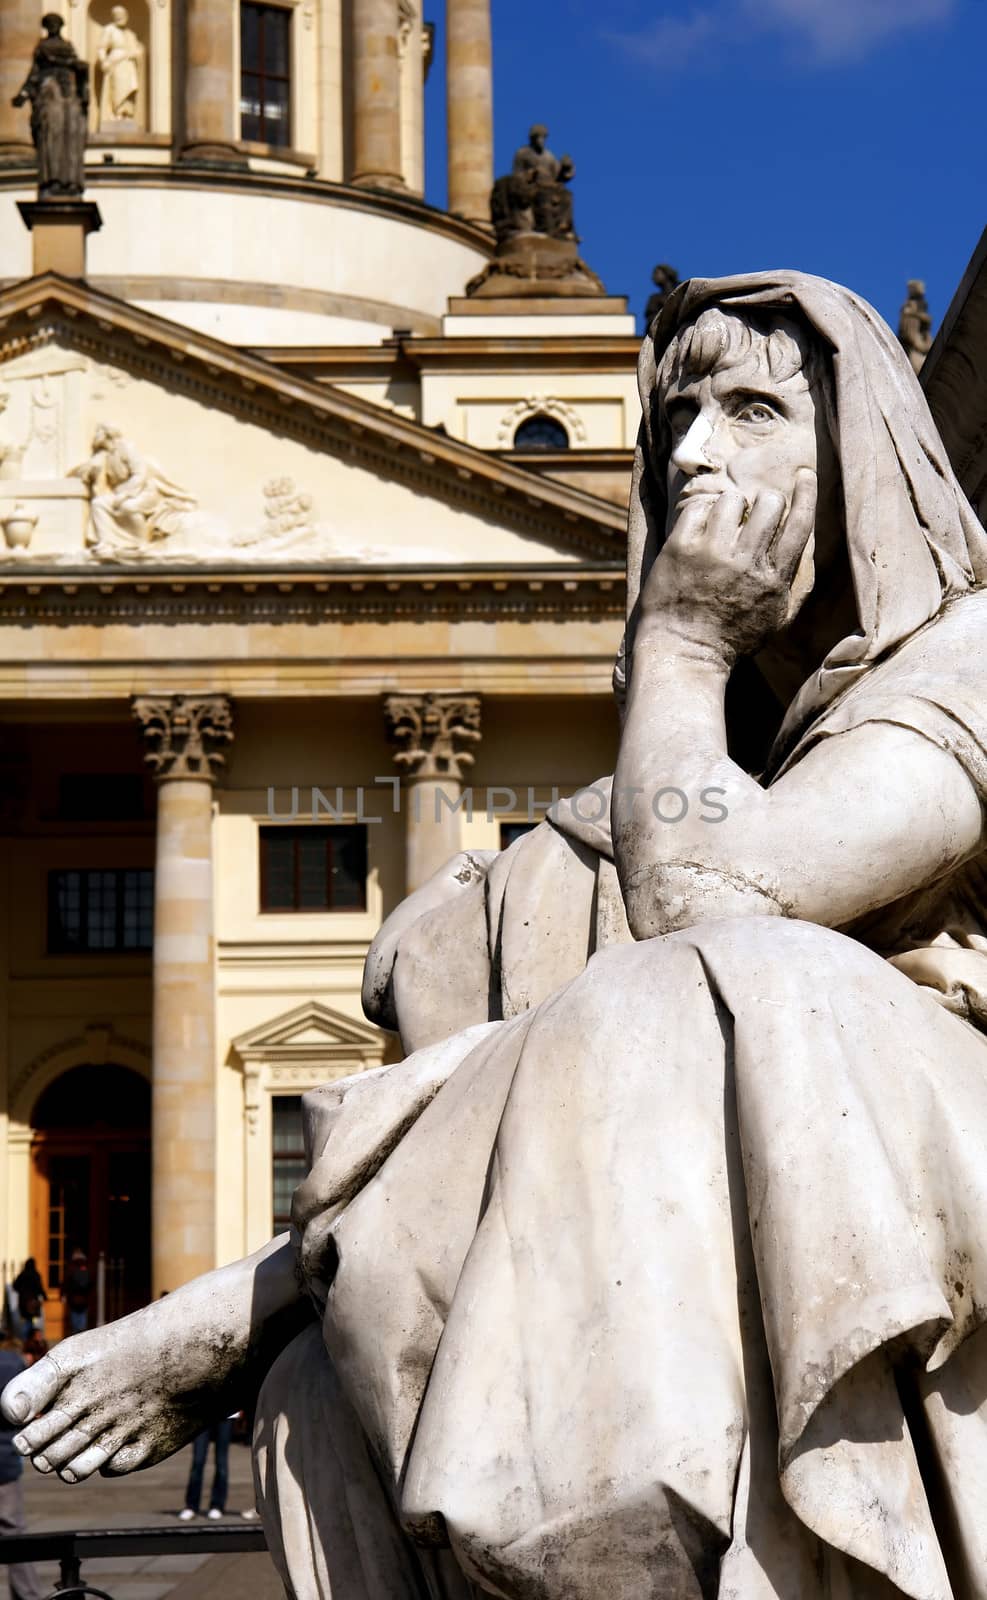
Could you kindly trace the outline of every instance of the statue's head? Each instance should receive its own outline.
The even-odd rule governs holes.
[[[110,447],[120,436],[119,430],[112,426],[105,424],[97,424],[92,439],[92,449],[96,451]]]
[[[907,294],[909,299],[925,299],[926,287],[924,280],[909,280],[907,286]]]
[[[50,37],[58,37],[61,33],[64,26],[64,19],[58,14],[49,12],[43,15],[41,21],[41,25],[46,34]]]
[[[118,26],[122,27],[126,26],[129,20],[128,12],[124,6],[114,6],[111,11],[111,21]]]
[[[548,135],[548,129],[544,125],[536,124],[531,127],[529,134],[529,144],[540,154],[546,147]]]
[[[741,492],[750,507],[760,493],[782,494],[790,507],[799,471],[809,469],[816,475],[818,487],[815,545],[796,577],[793,594],[796,609],[812,587],[815,566],[829,563],[843,546],[840,473],[836,447],[835,409],[830,364],[819,342],[798,318],[786,314],[730,311],[714,304],[679,330],[665,351],[657,372],[656,421],[667,489],[667,534],[686,503],[700,496],[718,496],[725,490]]]

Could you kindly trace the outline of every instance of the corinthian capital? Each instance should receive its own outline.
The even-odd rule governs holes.
[[[228,697],[221,694],[165,694],[134,697],[132,704],[133,714],[142,727],[146,745],[145,759],[159,782],[172,779],[196,779],[213,782],[226,762],[223,748],[233,740],[232,706]]]
[[[480,741],[481,700],[479,695],[460,692],[427,692],[419,694],[394,694],[384,697],[384,712],[390,738],[396,746],[394,761],[414,777],[449,777],[459,782],[462,778],[462,768],[473,765],[474,754],[461,745],[474,745]]]

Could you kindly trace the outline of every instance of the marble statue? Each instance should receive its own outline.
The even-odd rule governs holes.
[[[920,280],[909,280],[907,287],[907,297],[901,309],[898,333],[899,340],[907,351],[914,370],[920,372],[932,344],[931,321],[926,295],[925,283]]]
[[[304,1101],[309,1173],[294,1197],[292,1234],[111,1326],[72,1337],[8,1386],[2,1401],[24,1455],[70,1482],[158,1461],[258,1389],[254,1443],[258,1497],[273,1556],[295,1600],[698,1600],[947,1599],[987,1593],[987,909],[987,538],[956,482],[906,354],[882,320],[852,293],[810,276],[780,272],[680,285],[669,295],[640,355],[643,416],[630,502],[627,630],[614,678],[624,715],[616,772],[566,801],[504,853],[464,853],[391,914],[369,952],[363,994],[368,1016],[401,1033],[406,1060],[308,1093]]]
[[[89,96],[89,71],[87,63],[79,59],[72,44],[60,36],[65,22],[56,13],[46,13],[41,20],[45,35],[36,47],[28,77],[12,103],[16,107],[31,102],[31,131],[37,154],[39,199],[78,198],[84,190],[84,152],[86,143]]]
[[[542,124],[531,127],[528,144],[516,151],[511,174],[495,182],[491,200],[492,218],[498,243],[503,243],[519,233],[535,233],[562,240],[574,240],[572,197],[567,185],[576,171],[570,157],[557,158],[547,147],[548,130]]]
[[[104,131],[120,125],[137,128],[138,109],[144,66],[144,50],[136,34],[129,26],[128,11],[122,6],[113,6],[111,20],[102,30],[99,41],[97,59],[100,72],[99,107],[99,128]]]
[[[151,545],[181,531],[189,515],[197,509],[197,500],[170,480],[115,428],[101,423],[94,432],[90,457],[70,474],[82,480],[90,493],[90,528],[87,542],[91,556],[102,559],[148,551]]]

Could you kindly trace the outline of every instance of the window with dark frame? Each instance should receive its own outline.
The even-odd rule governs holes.
[[[49,954],[138,953],[151,951],[153,940],[154,875],[152,869],[136,868],[51,869],[48,874],[48,908],[47,949]]]
[[[521,423],[514,434],[513,445],[514,450],[522,452],[555,451],[566,450],[570,448],[569,434],[563,424],[545,413],[537,413]]]
[[[500,827],[500,850],[506,850],[518,839],[531,831],[538,825],[534,822],[501,822]]]
[[[291,142],[291,80],[290,76],[291,11],[281,6],[243,1],[240,8],[241,70],[240,106],[242,139],[286,148]]]
[[[260,883],[262,912],[289,912],[362,911],[366,910],[367,832],[364,824],[301,825],[260,827]]]
[[[273,1230],[275,1234],[285,1231],[290,1227],[291,1202],[294,1191],[307,1175],[302,1128],[301,1095],[275,1095],[272,1100],[272,1154]]]

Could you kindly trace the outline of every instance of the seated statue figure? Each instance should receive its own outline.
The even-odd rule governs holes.
[[[498,243],[503,244],[519,233],[536,233],[558,239],[575,240],[572,197],[568,185],[576,170],[568,154],[559,159],[547,147],[548,129],[537,123],[529,130],[529,143],[516,150],[511,173],[495,182],[491,196],[491,215]]]
[[[157,1462],[259,1385],[254,1442],[258,1496],[272,1553],[295,1600],[686,1600],[969,1598],[987,1593],[987,1040],[984,807],[987,791],[987,539],[952,473],[906,353],[876,313],[849,292],[813,277],[781,272],[683,284],[668,296],[640,357],[643,416],[629,519],[627,634],[615,677],[625,713],[616,773],[565,803],[502,855],[462,856],[393,913],[367,959],[365,1006],[406,1043],[404,1062],[311,1092],[304,1101],[311,1170],[294,1197],[294,1234],[111,1326],[70,1339],[8,1387],[2,1403],[34,1465],[71,1481]]]

